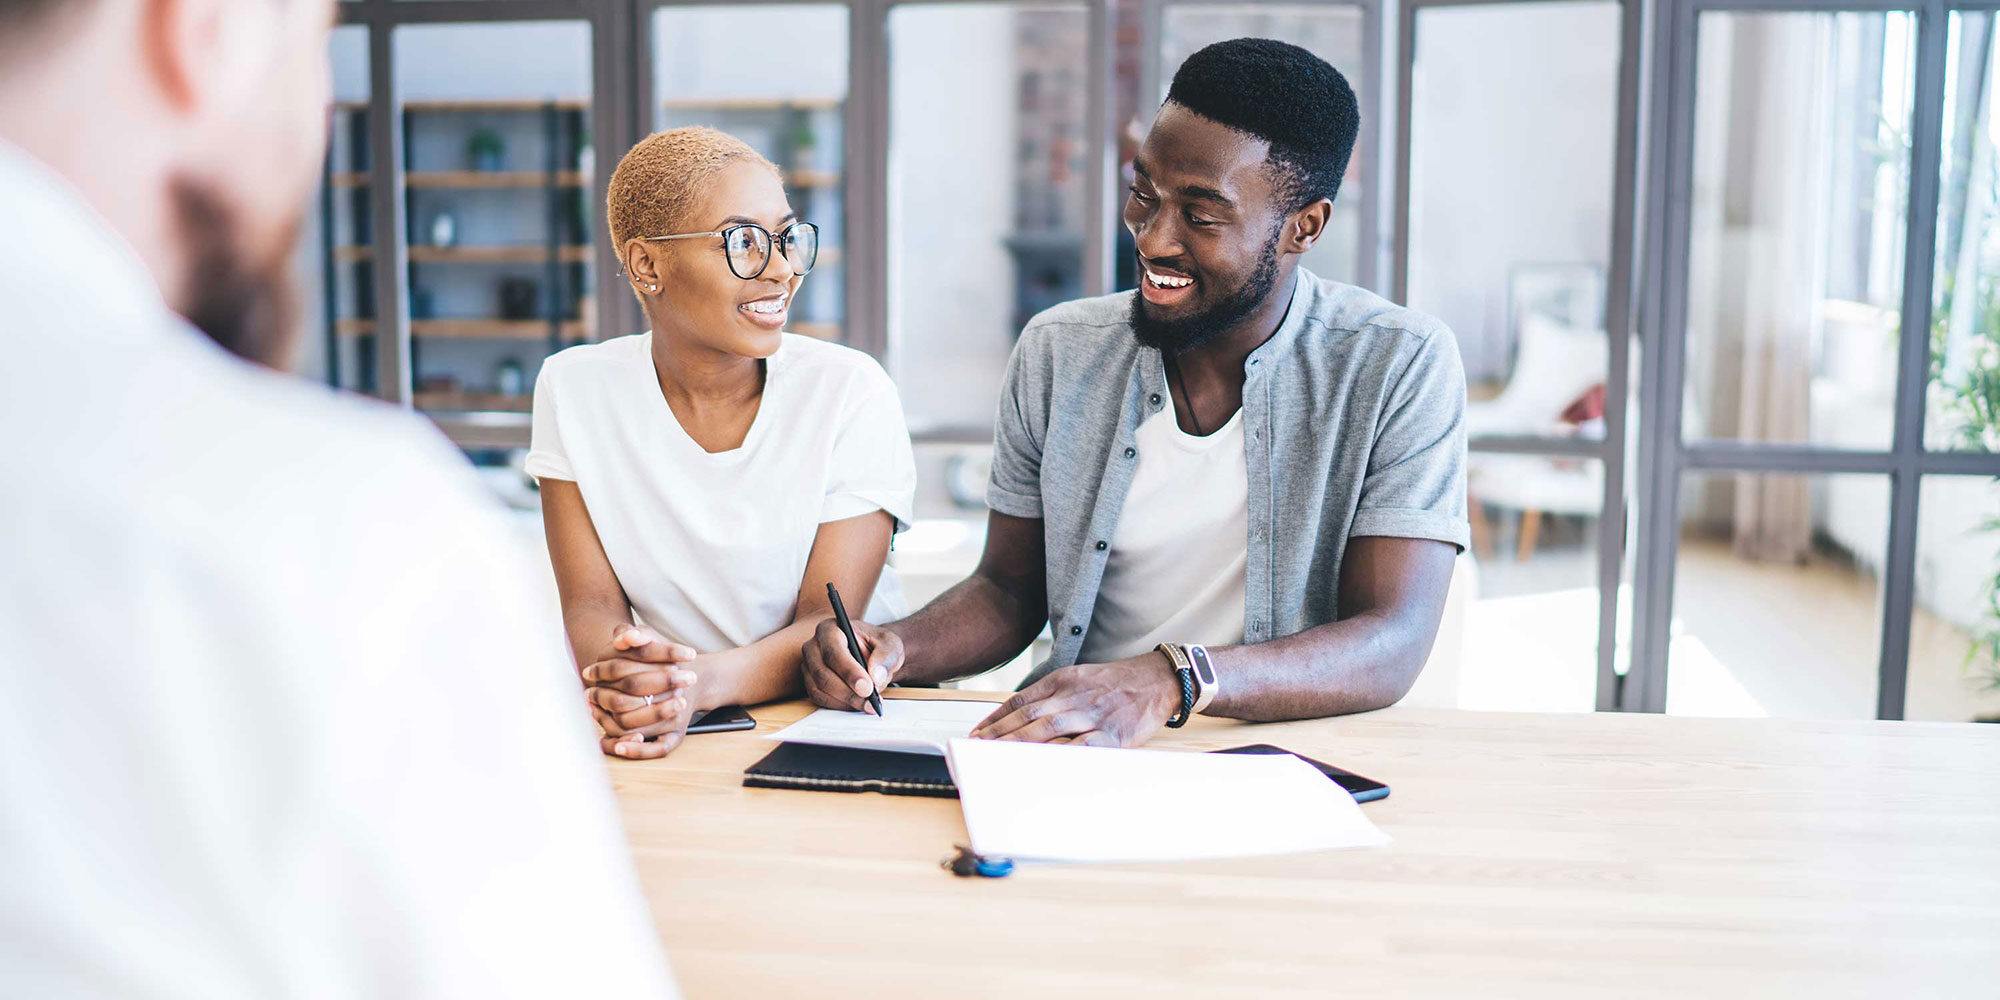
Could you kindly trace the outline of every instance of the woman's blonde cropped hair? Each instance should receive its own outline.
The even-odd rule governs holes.
[[[741,140],[713,128],[695,126],[654,133],[637,143],[620,161],[610,179],[607,196],[608,229],[620,256],[631,239],[676,234],[702,224],[687,218],[701,188],[715,174],[733,162],[748,161],[759,163],[778,174],[777,167]]]

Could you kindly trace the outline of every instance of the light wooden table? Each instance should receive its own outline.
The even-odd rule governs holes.
[[[1358,990],[1386,996],[1892,996],[2000,996],[2000,725],[1687,719],[1637,715],[1534,715],[1398,709],[1318,722],[1248,725],[1201,720],[1152,744],[1193,750],[1271,742],[1390,783],[1393,795],[1363,808],[1396,842],[1385,849],[1187,864],[1028,867],[1005,879],[955,879],[937,864],[965,834],[956,800],[741,788],[741,771],[774,745],[760,737],[809,711],[795,703],[756,709],[760,733],[693,736],[663,761],[609,762],[643,883],[681,985],[690,998],[1326,997]]]

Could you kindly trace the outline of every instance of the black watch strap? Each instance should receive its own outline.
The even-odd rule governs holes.
[[[1179,708],[1165,723],[1168,728],[1181,728],[1191,716],[1196,698],[1195,681],[1192,669],[1177,666],[1176,671],[1181,693],[1181,700]]]

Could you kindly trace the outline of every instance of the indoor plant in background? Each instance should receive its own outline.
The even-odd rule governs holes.
[[[466,153],[470,168],[479,171],[494,172],[503,169],[505,143],[497,131],[487,127],[481,127],[472,132],[467,141]]]
[[[797,114],[795,125],[791,137],[792,167],[799,171],[815,171],[821,169],[818,140],[809,112],[802,111]]]
[[[1996,340],[1997,326],[1985,325],[1986,335],[1975,347],[1973,358],[1964,376],[1946,385],[1946,411],[1959,425],[1960,445],[1970,450],[2000,452],[2000,340]],[[1983,617],[1973,635],[1973,642],[1967,654],[1967,665],[1977,671],[1988,689],[2000,689],[2000,566],[1995,566],[1985,594]],[[1983,520],[1978,530],[1984,533],[2000,532],[2000,515]],[[1987,716],[1981,721],[2000,721],[2000,716]]]
[[[1955,429],[1956,445],[1969,451],[2000,452],[2000,286],[1982,274],[1977,284],[1975,329],[1979,332],[1971,346],[1961,374],[1947,374],[1945,361],[1956,281],[1947,273],[1932,325],[1929,380],[1934,413]],[[1987,583],[1981,620],[1975,625],[1965,663],[1987,689],[2000,689],[2000,565],[1996,565]],[[1981,533],[2000,533],[2000,516],[1986,518],[1975,530]],[[2000,716],[1985,716],[1978,721],[2000,722]]]

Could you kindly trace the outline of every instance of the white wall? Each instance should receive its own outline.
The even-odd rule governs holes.
[[[1413,75],[1410,305],[1440,317],[1456,332],[1470,379],[1496,379],[1506,375],[1508,360],[1507,276],[1513,264],[1588,263],[1608,268],[1617,92],[1619,8],[1613,2],[1590,1],[1424,9],[1417,14],[1417,59]]]
[[[981,4],[950,7],[897,7],[890,14],[889,306],[891,362],[911,425],[991,425],[1006,361],[1018,332],[1013,328],[1014,266],[1003,241],[1012,230],[1015,188],[1014,13],[1002,6]]]
[[[764,6],[663,8],[655,12],[651,29],[656,57],[655,88],[656,98],[749,97],[784,99],[846,95],[848,88],[848,13],[844,6],[825,4]]]
[[[502,24],[454,24],[409,26],[396,29],[394,44],[394,72],[403,100],[510,99],[516,100],[589,99],[592,89],[591,35],[587,22],[561,21]]]

